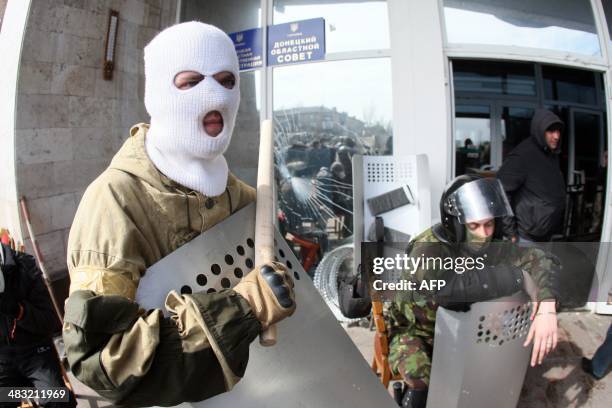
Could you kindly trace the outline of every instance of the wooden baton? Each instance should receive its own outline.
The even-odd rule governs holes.
[[[273,204],[274,163],[273,146],[273,136],[272,121],[268,119],[261,122],[257,185],[256,209],[255,232],[255,265],[260,265],[274,261],[274,233]],[[260,344],[267,347],[275,345],[277,337],[276,325],[272,325],[260,335]]]

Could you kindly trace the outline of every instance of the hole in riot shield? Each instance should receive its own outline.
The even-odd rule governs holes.
[[[294,276],[296,280],[300,280],[301,279],[298,273],[299,272],[294,271]]]
[[[221,285],[222,287],[227,289],[228,288],[231,286],[231,283],[229,279],[227,278],[222,278],[221,281]]]
[[[247,240],[247,244],[250,248],[254,248],[254,243],[253,239],[249,238]]]
[[[229,265],[233,265],[234,261],[233,257],[231,255],[227,254],[225,257],[225,262]]]
[[[243,246],[242,245],[238,245],[236,249],[237,253],[242,256],[246,255],[245,254],[245,250]]]
[[[235,268],[234,270],[234,274],[236,278],[242,278],[243,276],[243,272],[241,268]]]
[[[205,286],[207,283],[207,279],[205,275],[203,274],[198,274],[196,278],[197,283],[201,286]]]
[[[191,294],[192,292],[192,290],[190,286],[186,285],[183,285],[180,290],[181,294]]]
[[[211,272],[215,275],[219,275],[221,273],[221,269],[219,265],[217,264],[213,264],[211,267]]]
[[[253,260],[249,258],[248,257],[245,261],[245,266],[246,264],[247,268],[252,269],[254,265],[253,264]]]
[[[529,325],[528,315],[530,310],[530,304],[520,305],[497,313],[479,317],[479,321],[476,342],[479,343],[487,343],[493,346],[500,346],[513,339],[524,337],[528,331]]]

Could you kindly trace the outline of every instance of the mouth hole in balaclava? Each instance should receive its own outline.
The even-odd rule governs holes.
[[[182,71],[177,74],[174,79],[174,85],[180,90],[188,90],[198,85],[198,84],[207,77],[196,71]],[[232,89],[235,87],[236,81],[234,74],[228,71],[222,71],[212,75],[213,78],[222,86],[227,89]]]

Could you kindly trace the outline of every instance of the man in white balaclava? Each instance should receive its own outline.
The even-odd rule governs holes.
[[[262,330],[293,313],[295,307],[291,278],[282,265],[275,263],[257,266],[232,289],[216,291],[198,276],[199,291],[169,292],[165,305],[170,317],[165,317],[160,309],[144,311],[134,301],[140,278],[147,268],[255,199],[255,191],[232,175],[222,154],[229,146],[240,99],[238,62],[232,42],[227,35],[215,27],[195,21],[173,26],[159,33],[145,48],[145,105],[151,117],[151,125],[137,124],[130,131],[130,136],[108,167],[87,189],[77,211],[68,240],[68,264],[71,281],[70,294],[65,307],[64,341],[72,372],[83,382],[115,403],[128,406],[175,405],[185,401],[199,401],[231,389],[246,371],[250,343]]]

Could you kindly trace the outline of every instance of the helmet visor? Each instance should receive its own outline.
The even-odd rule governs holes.
[[[448,196],[444,204],[444,208],[447,213],[458,218],[459,222],[463,224],[474,222],[482,221],[487,219],[514,215],[500,181],[496,179],[488,178],[483,178],[465,184]]]

